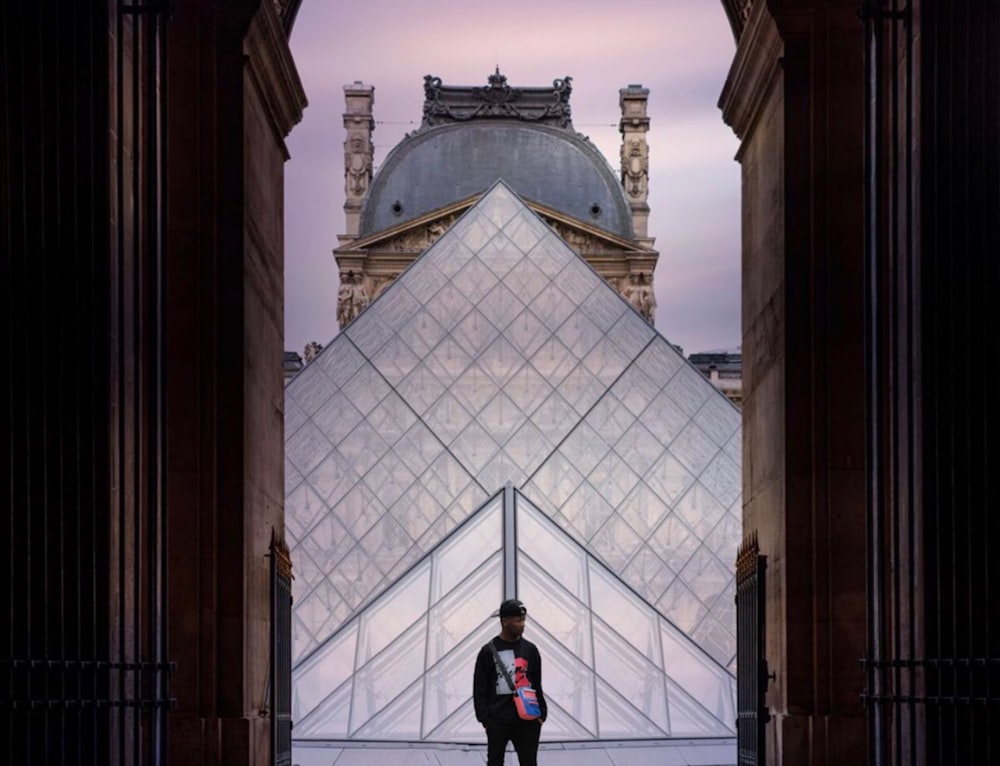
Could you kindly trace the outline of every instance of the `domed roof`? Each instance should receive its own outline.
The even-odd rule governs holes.
[[[373,180],[361,212],[361,236],[365,236],[394,226],[466,197],[483,192],[500,179],[521,196],[624,237],[632,237],[630,212],[622,189],[606,159],[590,142],[573,132],[547,126],[501,121],[482,121],[434,126],[407,137],[391,152]]]

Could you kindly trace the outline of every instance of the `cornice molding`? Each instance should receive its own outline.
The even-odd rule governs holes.
[[[759,0],[753,4],[745,27],[738,43],[737,50],[718,103],[723,115],[723,119],[734,131],[742,142],[751,134],[769,94],[779,77],[784,46],[778,28],[765,3]]]
[[[307,98],[290,51],[287,37],[273,3],[264,1],[253,18],[243,45],[249,73],[261,96],[272,126],[282,143],[294,125],[301,121]]]

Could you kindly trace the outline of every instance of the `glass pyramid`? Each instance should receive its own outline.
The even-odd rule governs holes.
[[[546,724],[546,738],[566,739],[683,736],[731,730],[732,716],[723,701],[735,654],[732,566],[740,535],[740,412],[500,181],[286,387],[286,525],[295,569],[293,626],[297,738],[465,739],[482,733],[467,703],[475,652],[497,628],[489,615],[513,582],[530,609],[532,637],[544,653],[547,695],[561,711]],[[544,555],[521,533],[516,572],[508,571],[512,552],[501,549],[503,505],[496,491],[508,483],[517,488],[518,524],[549,540]],[[586,683],[600,684],[599,710],[587,708]]]

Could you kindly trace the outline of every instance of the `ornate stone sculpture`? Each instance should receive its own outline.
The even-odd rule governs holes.
[[[313,361],[323,349],[322,345],[315,341],[308,342],[304,349],[304,359],[307,364]]]
[[[373,159],[371,151],[366,146],[365,139],[360,135],[353,135],[349,141],[345,153],[345,193],[350,196],[362,197],[366,192],[372,175],[373,165]]]
[[[621,294],[638,312],[651,326],[655,321],[656,300],[652,282],[652,274],[647,278],[645,274],[640,272],[622,279],[621,286]]]
[[[648,181],[648,158],[643,141],[635,137],[622,144],[621,151],[621,162],[622,184],[631,198],[645,198]]]
[[[340,278],[340,285],[338,290],[337,313],[338,325],[342,329],[350,322],[351,309],[353,272],[351,271],[346,274],[341,273]]]

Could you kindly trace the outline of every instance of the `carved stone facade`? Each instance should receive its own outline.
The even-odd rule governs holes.
[[[487,118],[510,119],[551,125],[572,130],[571,112],[569,100],[572,89],[570,77],[554,80],[551,88],[524,87],[512,88],[497,66],[495,73],[489,76],[487,86],[445,86],[439,77],[426,75],[424,79],[425,100],[421,128],[449,123]]]
[[[355,80],[353,84],[344,86],[347,109],[343,115],[343,122],[346,133],[344,146],[345,184],[345,201],[344,206],[347,236],[357,236],[359,229],[362,202],[373,175],[373,146],[372,137],[374,130],[373,108],[374,100],[374,87]]]
[[[621,181],[632,212],[632,223],[635,236],[642,241],[648,237],[648,221],[649,149],[646,136],[650,125],[647,109],[649,90],[638,84],[634,84],[620,90],[620,100],[621,116],[619,127],[622,137],[621,154]]]

